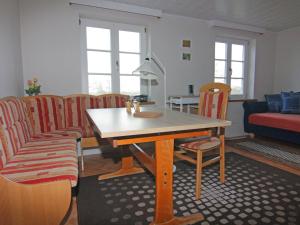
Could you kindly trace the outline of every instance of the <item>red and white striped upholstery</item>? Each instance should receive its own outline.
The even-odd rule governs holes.
[[[125,107],[126,105],[126,101],[130,100],[129,99],[129,96],[125,95],[117,94],[104,94],[106,95],[102,95],[98,96],[98,102],[99,108],[118,108]]]
[[[7,161],[6,155],[4,151],[4,147],[1,136],[0,137],[0,170],[6,165]]]
[[[0,173],[6,177],[17,182],[31,184],[49,181],[53,181],[63,179],[69,179],[74,187],[77,183],[78,170],[76,148],[77,144],[74,137],[67,133],[62,129],[59,131],[54,131],[49,133],[34,135],[30,124],[27,120],[27,116],[24,103],[19,99],[14,97],[11,97],[0,100]],[[80,129],[74,127],[74,133],[81,133]]]
[[[64,107],[64,102],[63,97],[51,95],[42,95],[40,96],[24,97],[23,100],[25,103],[30,121],[34,131],[34,135],[39,135],[43,133],[51,133],[54,135],[61,135],[62,138],[67,138],[72,137],[77,139],[81,138],[81,129],[78,127],[66,128],[65,116]]]
[[[52,96],[40,96],[24,97],[23,100],[25,103],[29,114],[28,114],[34,130],[34,134],[38,134],[55,131],[60,129],[65,128],[65,121],[63,103],[63,98],[59,96]]]
[[[86,113],[86,109],[103,108],[114,108],[125,107],[125,103],[129,100],[129,96],[125,95],[117,94],[109,94],[97,96],[89,95],[80,94],[74,95],[64,97],[64,104],[66,123],[66,128],[73,127],[80,127],[82,130],[82,137],[86,138],[94,136],[94,132],[91,124],[87,117]]]
[[[66,122],[66,126],[67,128],[72,127],[80,127],[82,131],[82,137],[84,138],[89,137],[93,137],[94,136],[94,132],[92,126],[89,121],[86,114],[86,109],[88,109],[99,108],[98,101],[98,100],[96,96],[88,95],[71,95],[73,96],[68,96],[64,97],[64,105]]]
[[[215,92],[217,93],[209,92],[203,92],[205,93],[200,93],[200,95],[203,95],[203,103],[201,108],[200,109],[200,114],[203,116],[209,117],[211,118],[220,119],[222,115],[221,116],[222,111],[222,107],[224,103],[224,92]]]
[[[5,152],[7,159],[13,156],[21,146],[30,140],[30,135],[32,134],[32,130],[27,121],[26,116],[22,102],[18,99],[14,97],[8,97],[0,101],[0,125],[2,136],[7,137],[2,139],[3,143],[6,147],[6,152]]]
[[[60,180],[69,179],[73,187],[77,185],[78,169],[76,152],[72,149],[70,150],[60,151],[56,151],[49,153],[34,153],[31,155],[16,155],[11,161],[7,163],[5,167],[0,170],[0,174],[18,183],[31,184]]]

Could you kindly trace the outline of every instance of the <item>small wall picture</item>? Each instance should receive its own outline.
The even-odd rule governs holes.
[[[182,60],[187,61],[191,61],[191,53],[183,53],[182,56]]]
[[[182,43],[182,47],[189,48],[191,47],[191,40],[183,40]]]

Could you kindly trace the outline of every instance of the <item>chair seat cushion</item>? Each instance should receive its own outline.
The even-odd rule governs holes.
[[[180,148],[195,151],[202,150],[206,150],[214,148],[219,146],[221,142],[220,142],[219,138],[213,137],[202,140],[196,141],[184,143],[179,146]]]

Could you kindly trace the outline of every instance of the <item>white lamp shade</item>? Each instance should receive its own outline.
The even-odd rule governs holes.
[[[160,74],[160,73],[155,66],[156,65],[153,65],[152,61],[147,58],[147,59],[144,60],[143,64],[140,65],[137,69],[132,72],[135,73],[140,73],[142,79],[154,80],[158,79],[158,74]]]

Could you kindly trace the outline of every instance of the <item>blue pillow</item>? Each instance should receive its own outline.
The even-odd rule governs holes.
[[[295,114],[300,114],[300,94],[299,92],[295,93],[289,93],[283,92],[281,93],[282,101],[282,111],[280,112],[284,113]]]
[[[268,107],[268,111],[271,112],[281,112],[282,108],[282,99],[280,94],[274,94],[270,95],[265,95],[265,97]]]

